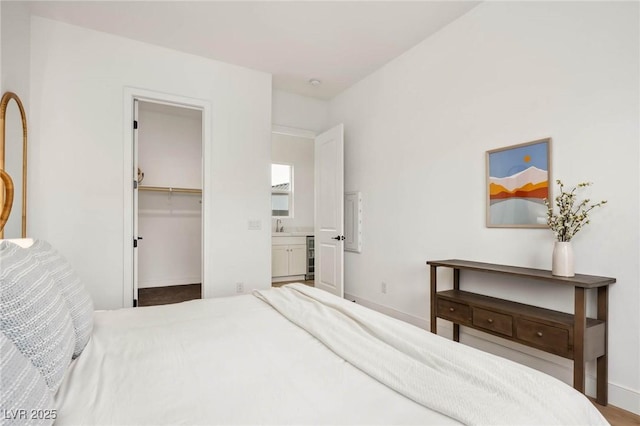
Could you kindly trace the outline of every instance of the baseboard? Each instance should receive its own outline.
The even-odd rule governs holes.
[[[371,309],[385,314],[392,317],[414,325],[425,330],[430,330],[429,321],[394,309],[386,306],[380,305],[357,296],[345,293],[344,298],[348,300],[355,301],[356,303]]]
[[[615,384],[609,383],[608,389],[609,391],[609,403],[614,406],[633,413],[640,416],[640,392]]]
[[[558,378],[566,383],[571,385],[573,374],[572,361],[532,348],[512,342],[472,329],[461,327],[461,342],[477,348],[529,366]],[[344,298],[355,302],[361,305],[416,326],[426,330],[430,330],[430,320],[414,316],[345,292]],[[640,392],[609,382],[608,387],[610,404],[636,414],[640,415]],[[593,362],[587,365],[586,380],[586,393],[591,396],[595,396],[596,388],[595,367]],[[449,321],[438,320],[438,335],[451,339],[453,328]]]
[[[297,281],[305,281],[305,275],[297,275],[293,276],[275,277],[272,277],[272,282],[276,282]]]
[[[180,285],[195,284],[201,283],[201,276],[192,276],[190,277],[183,277],[171,278],[155,280],[139,281],[138,288],[143,288],[164,287],[176,285]]]
[[[166,210],[168,209],[139,209],[139,216],[142,217],[201,217],[201,210],[193,210],[181,209],[175,208],[177,209]]]

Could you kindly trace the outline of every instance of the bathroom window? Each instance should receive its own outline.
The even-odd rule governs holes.
[[[284,217],[293,217],[293,166],[285,164],[272,164],[272,183],[271,192],[272,216],[281,218]]]

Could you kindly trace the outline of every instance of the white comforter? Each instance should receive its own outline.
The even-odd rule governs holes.
[[[56,397],[59,425],[74,424],[160,425],[259,424],[458,424],[450,415],[442,414],[398,393],[405,379],[399,378],[394,391],[362,371],[380,369],[397,375],[398,368],[391,360],[367,353],[369,367],[354,367],[306,331],[292,323],[263,301],[250,295],[235,297],[192,301],[174,305],[96,312],[93,336],[82,355],[74,361]],[[468,359],[464,365],[481,370],[489,366],[508,362],[446,340],[339,299],[333,299],[337,307],[352,308],[357,322],[361,322],[361,315],[371,316],[372,330],[394,323],[390,334],[399,338],[419,335],[424,341],[433,339],[446,347],[451,347],[478,360]],[[527,383],[553,383],[544,389],[536,406],[551,410],[556,395],[568,404],[564,408],[574,423],[590,424],[606,423],[584,397],[565,385],[537,372],[519,366],[528,377]],[[483,407],[467,406],[463,395],[446,403],[456,412],[473,411],[472,418],[487,419],[474,412]],[[262,292],[261,297],[281,294],[299,298],[301,288],[295,287]],[[406,385],[433,394],[439,382],[418,384],[413,377]],[[505,403],[497,392],[495,397],[482,400],[493,411],[502,410]],[[344,327],[326,318],[328,330],[324,337],[343,333]],[[421,340],[411,357],[420,358]],[[508,417],[497,415],[502,423],[512,423]],[[305,309],[296,316],[304,317],[311,312]],[[315,309],[339,311],[331,307]],[[494,364],[485,364],[489,358]]]
[[[557,379],[524,366],[456,343],[400,322],[326,293],[297,283],[279,291],[265,291],[256,293],[295,324],[312,334],[342,358],[391,388],[422,405],[469,425],[570,425],[607,424],[585,397]]]

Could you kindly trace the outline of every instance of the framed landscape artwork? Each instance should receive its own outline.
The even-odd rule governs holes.
[[[550,187],[551,173],[550,166],[551,138],[547,138],[530,142],[487,151],[486,156],[486,176],[487,204],[486,223],[487,227],[546,228],[547,210],[544,202],[545,198],[551,199]]]

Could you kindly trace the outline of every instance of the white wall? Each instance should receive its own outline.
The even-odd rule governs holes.
[[[139,190],[139,235],[143,238],[138,244],[138,285],[142,288],[201,283],[202,233],[202,194],[155,192]],[[180,188],[202,189],[202,111],[146,102],[139,102],[138,127],[138,164],[144,175],[141,185]]]
[[[639,50],[638,3],[574,2],[485,2],[334,99],[330,106],[330,123],[345,123],[345,189],[363,191],[363,252],[345,254],[345,293],[428,325],[429,309],[427,260],[456,258],[550,269],[553,234],[545,229],[489,229],[485,227],[485,151],[550,136],[553,140],[552,175],[570,184],[586,180],[596,183],[587,193],[595,199],[608,199],[607,207],[593,212],[592,223],[573,240],[578,273],[617,277],[618,282],[610,287],[609,365],[610,403],[640,414],[640,375],[639,172]],[[534,282],[515,283],[500,277],[462,273],[463,286],[523,302],[536,303],[571,313],[573,309],[572,291]],[[541,368],[571,383],[571,362],[514,344],[511,350],[489,343],[486,334],[465,333],[461,340]],[[387,295],[380,292],[380,281],[387,282]],[[443,272],[441,280],[450,280],[451,275]],[[591,365],[589,387],[593,386]]]
[[[0,96],[8,91],[14,92],[20,99],[26,111],[29,126],[29,95],[30,87],[29,80],[30,58],[30,16],[27,4],[22,2],[0,2],[1,17],[0,58],[2,64],[0,82]],[[11,100],[7,106],[5,144],[5,169],[11,176],[14,182],[15,190],[13,208],[12,213],[4,229],[4,237],[21,237],[22,225],[22,152],[23,142],[21,116],[16,102]]]
[[[26,2],[0,2],[1,13],[1,57],[2,71],[0,80],[2,92],[12,91],[19,95],[24,104],[28,103],[29,91],[30,38],[30,13]]]
[[[138,166],[145,174],[142,185],[191,188],[202,188],[202,112],[198,110],[165,105],[141,101],[139,105],[138,122]]]
[[[213,204],[208,219],[214,238],[205,259],[212,272],[206,285],[206,297],[235,294],[235,282],[245,282],[245,290],[270,287],[269,193],[271,118],[271,75],[37,17],[33,17],[31,23],[31,137],[32,151],[30,172],[32,201],[29,211],[32,235],[48,240],[67,257],[86,283],[98,309],[123,307],[123,281],[131,278],[124,276],[124,180],[127,175],[124,164],[124,91],[127,86],[207,101],[211,104],[212,135],[210,140],[211,180],[205,183],[205,191],[210,191]],[[248,230],[249,220],[260,220],[261,230]]]
[[[329,128],[328,123],[329,105],[328,101],[308,97],[279,90],[273,90],[272,109],[272,118],[274,126],[281,126],[321,133]]]
[[[272,137],[272,162],[292,165],[294,170],[294,201],[294,218],[281,218],[285,231],[295,228],[307,228],[312,231],[314,224],[314,139],[274,133]],[[272,229],[275,230],[276,219],[272,219]]]
[[[272,140],[272,162],[296,163],[295,170],[294,219],[281,219],[285,228],[292,230],[296,228],[309,228],[314,226],[314,202],[313,197],[314,178],[313,137],[329,129],[328,115],[330,102],[279,90],[273,90],[272,103],[272,120],[274,132]],[[271,229],[275,231],[276,219],[271,220]]]
[[[4,49],[3,49],[2,45],[2,41],[5,39],[1,37],[2,33],[3,24],[2,19],[3,14],[2,13],[2,8],[3,4],[0,4],[0,89],[0,93],[4,93],[4,87],[2,82],[2,78],[1,76],[4,75],[2,65],[2,57]]]

